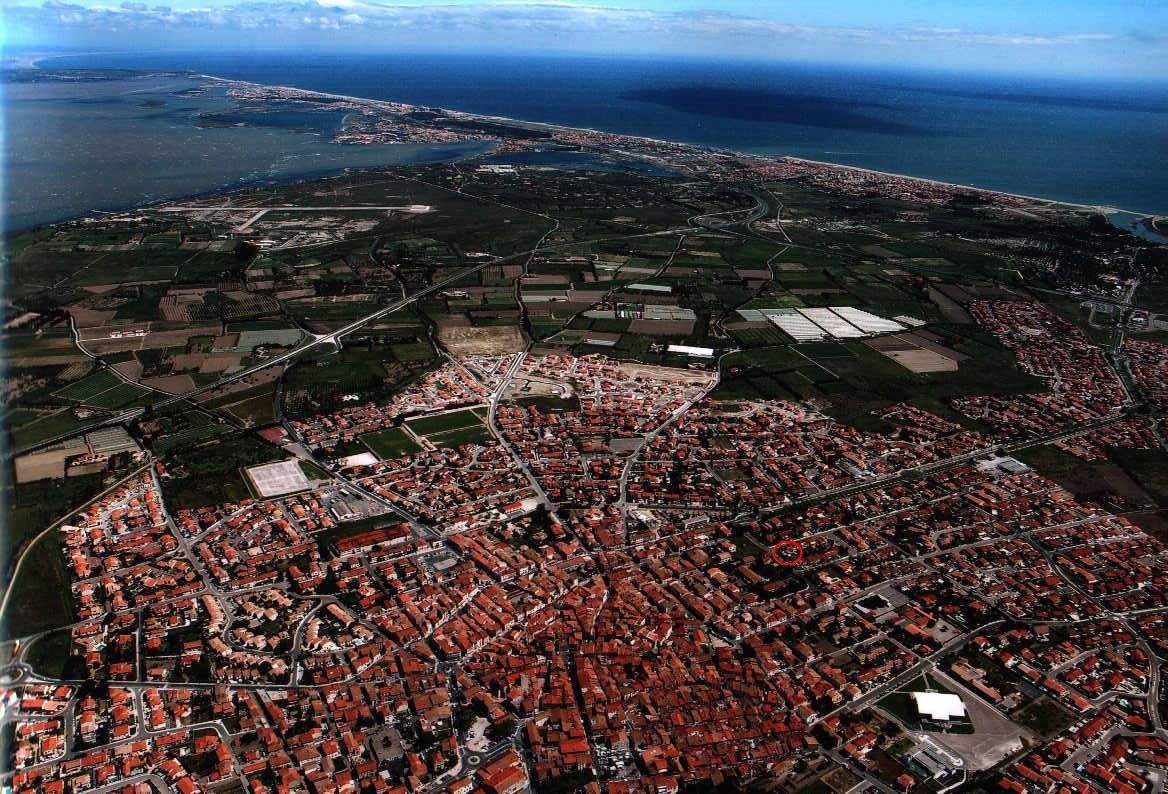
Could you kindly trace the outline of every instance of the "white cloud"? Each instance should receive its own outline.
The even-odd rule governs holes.
[[[96,33],[105,30],[139,31],[160,30],[178,34],[190,30],[309,31],[348,32],[354,36],[423,35],[439,40],[444,33],[458,32],[481,39],[529,37],[535,45],[570,37],[573,44],[595,42],[615,49],[622,41],[633,43],[653,37],[696,42],[726,42],[762,46],[770,42],[820,42],[844,46],[858,42],[887,45],[927,42],[952,45],[1023,48],[1072,46],[1112,40],[1111,34],[1091,32],[1048,35],[1012,32],[972,32],[950,27],[895,29],[797,25],[767,18],[716,11],[650,11],[589,3],[516,1],[472,4],[385,4],[363,0],[292,0],[248,1],[220,7],[172,8],[128,0],[116,6],[47,0],[41,4],[8,5],[6,21],[31,32],[67,28]]]

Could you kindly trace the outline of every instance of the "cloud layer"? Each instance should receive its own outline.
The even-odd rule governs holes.
[[[173,46],[186,41],[200,46],[216,37],[228,47],[251,35],[248,46],[277,46],[282,42],[311,41],[325,49],[329,44],[463,49],[491,45],[505,49],[587,51],[665,51],[706,55],[719,52],[755,57],[801,55],[814,50],[825,54],[867,52],[887,61],[901,52],[907,62],[931,52],[1011,50],[1045,51],[1043,56],[1077,50],[1163,50],[1159,38],[1092,31],[1049,33],[968,30],[952,27],[869,28],[856,26],[791,24],[777,19],[711,10],[664,11],[568,2],[497,2],[407,5],[350,0],[278,0],[178,8],[126,0],[119,5],[48,0],[40,4],[9,4],[4,14],[11,44],[82,43],[91,46],[104,38],[111,45]]]
[[[1010,33],[976,33],[945,27],[882,31],[863,28],[795,25],[769,19],[714,11],[663,12],[608,6],[550,2],[514,2],[447,5],[398,5],[346,0],[248,2],[199,8],[182,8],[127,1],[119,5],[70,3],[62,0],[46,0],[41,4],[10,4],[6,13],[9,23],[27,26],[78,26],[93,29],[126,30],[164,27],[194,29],[336,30],[431,31],[436,29],[481,31],[487,29],[527,32],[662,34],[685,37],[725,36],[776,37],[803,37],[870,40],[881,36],[889,41],[948,41],[953,43],[1031,46],[1069,44],[1112,39],[1109,33],[1077,33],[1049,35]]]

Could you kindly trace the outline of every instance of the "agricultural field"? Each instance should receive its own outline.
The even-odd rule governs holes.
[[[930,777],[910,755],[930,726],[916,717],[913,692],[965,691],[942,671],[945,659],[964,658],[1004,692],[996,713],[1011,738],[1061,735],[1090,717],[1138,728],[1157,625],[1158,547],[1130,526],[1165,503],[1164,451],[1125,449],[1088,464],[1045,446],[1047,412],[1098,431],[1096,416],[1151,413],[1121,397],[1104,352],[1085,378],[1045,334],[1062,324],[1013,302],[1043,300],[1101,344],[1112,328],[1091,326],[1078,299],[1091,286],[1115,296],[1133,274],[1153,281],[1145,249],[1088,212],[882,175],[629,138],[616,147],[596,133],[453,116],[440,137],[490,130],[492,142],[456,147],[452,162],[378,168],[290,184],[257,186],[13,236],[15,288],[3,338],[14,358],[3,411],[17,456],[5,495],[13,520],[11,555],[23,554],[7,631],[14,636],[70,625],[33,643],[27,660],[46,675],[76,675],[78,702],[104,698],[111,680],[160,681],[164,716],[183,725],[127,733],[159,750],[170,735],[200,743],[167,775],[213,789],[232,766],[240,784],[320,782],[321,761],[356,786],[437,789],[467,748],[530,769],[532,791],[570,794],[596,777],[599,787],[848,792],[860,785],[936,792],[961,775],[978,791],[1014,774],[1006,763],[986,774],[957,748],[986,740],[978,702],[967,700],[971,719],[945,729],[963,768]],[[663,715],[622,763],[613,738],[594,732],[598,715],[624,713],[620,694],[636,691],[641,712]],[[112,490],[74,532],[45,531],[129,467],[151,474]],[[313,702],[335,682],[388,681],[397,689],[375,703]],[[1113,670],[1132,684],[1072,713],[1061,705],[1085,679],[1114,688]],[[1042,392],[1042,403],[1019,400],[958,416],[954,398]],[[390,134],[346,99],[344,136]],[[82,727],[65,739],[66,769],[97,756]],[[441,111],[417,109],[393,135],[430,134]],[[977,457],[998,440],[1036,470]],[[48,789],[58,761],[35,759],[27,784]],[[1031,435],[1015,438],[990,423],[1014,416]],[[525,722],[516,692],[548,713]],[[1160,373],[1154,353],[1140,354],[1140,378]],[[1029,744],[1025,763],[1049,761],[1052,748]],[[703,718],[712,699],[735,719]],[[286,730],[261,731],[245,708]],[[281,103],[318,107],[293,90]],[[1145,443],[1153,430],[1116,427]],[[345,684],[345,698],[379,693]],[[256,765],[255,747],[281,764]],[[734,759],[710,764],[710,746]]]

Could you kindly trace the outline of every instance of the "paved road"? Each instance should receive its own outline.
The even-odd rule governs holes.
[[[156,410],[184,402],[232,383],[238,382],[269,368],[288,363],[314,349],[327,345],[337,346],[340,339],[359,329],[487,268],[523,259],[528,259],[539,250],[547,234],[555,230],[556,219],[537,213],[533,213],[549,220],[554,225],[533,248],[503,257],[496,257],[472,266],[403,298],[328,334],[315,336],[291,350],[201,387],[157,401],[152,405]],[[19,455],[42,448],[99,428],[124,424],[140,417],[144,412],[144,408],[133,408],[61,434],[19,448],[5,451],[3,458],[7,460]],[[594,241],[623,240],[679,234],[685,230],[672,228],[658,231],[615,236]],[[547,249],[557,248],[559,244],[547,247]]]
[[[880,488],[910,479],[918,479],[927,475],[958,466],[994,454],[1005,454],[1070,438],[1126,420],[1129,416],[1125,413],[1118,413],[1068,427],[1043,435],[1021,440],[999,442],[955,456],[899,471],[893,474],[867,479],[847,485],[815,492],[755,513],[748,512],[738,515],[735,519],[743,519],[751,517],[764,518],[771,515]]]
[[[637,446],[628,456],[623,466],[619,483],[620,500],[615,505],[620,509],[622,516],[626,522],[629,506],[627,495],[627,484],[633,468],[641,453],[645,448],[649,444],[667,428],[689,411],[691,407],[702,400],[712,392],[720,384],[721,358],[737,350],[724,353],[719,358],[713,374],[713,378],[698,393],[687,399],[664,420],[643,437],[641,441]]]
[[[494,258],[470,267],[394,302],[337,330],[307,340],[295,348],[246,369],[184,393],[160,400],[153,404],[156,410],[171,406],[242,380],[269,368],[290,362],[310,351],[328,345],[336,346],[341,338],[367,325],[402,309],[479,271],[531,255],[534,249],[504,257]],[[117,414],[83,427],[7,452],[6,458],[32,451],[101,427],[123,424],[138,418],[144,413],[145,408],[134,408]]]
[[[258,213],[297,211],[388,211],[392,210],[411,211],[422,205],[406,205],[384,206],[358,205],[313,206],[288,205],[252,206],[226,206],[174,205],[152,208],[148,211],[168,213],[199,211],[260,212]]]
[[[39,533],[19,551],[19,556],[14,566],[6,586],[3,597],[0,601],[0,621],[4,617],[18,575],[27,556],[28,549],[42,540],[44,536],[57,529],[65,522],[73,517],[88,505],[98,500],[139,476],[150,468],[154,464],[152,459],[122,478],[96,496],[66,513]]]

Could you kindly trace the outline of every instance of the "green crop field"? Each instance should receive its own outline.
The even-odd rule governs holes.
[[[89,420],[82,421],[75,418],[70,410],[66,409],[58,412],[46,415],[29,423],[12,430],[13,446],[18,449],[27,445],[38,443],[50,438],[77,430],[89,424]]]
[[[736,353],[726,357],[723,361],[723,366],[727,367],[740,366],[750,366],[762,368],[775,372],[796,368],[808,364],[808,360],[790,347],[785,346],[762,347]]]
[[[84,402],[107,390],[111,389],[123,383],[117,376],[108,370],[102,369],[55,392],[56,397],[77,402]]]
[[[119,408],[133,402],[149,393],[147,389],[131,384],[119,382],[116,386],[86,399],[86,404],[101,408],[114,409]]]
[[[730,330],[729,332],[742,346],[753,347],[782,344],[787,341],[786,336],[776,328],[772,327],[765,328],[747,328]]]

